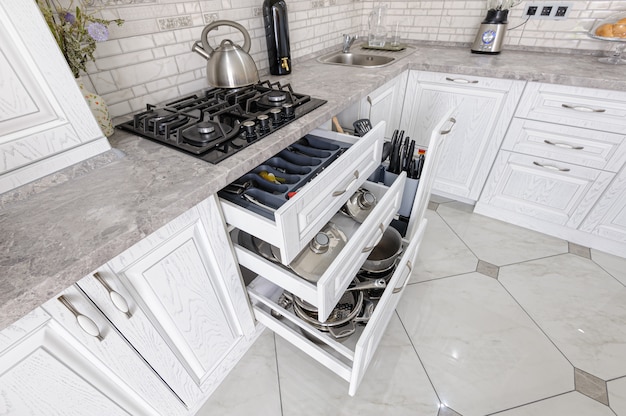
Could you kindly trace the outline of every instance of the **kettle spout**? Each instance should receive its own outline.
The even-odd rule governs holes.
[[[205,58],[206,60],[210,59],[210,55],[203,49],[201,41],[196,41],[193,46],[191,50],[199,54]]]

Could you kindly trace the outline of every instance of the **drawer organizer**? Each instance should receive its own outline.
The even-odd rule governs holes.
[[[218,192],[220,197],[244,208],[257,213],[269,219],[273,219],[273,213],[283,205],[292,197],[307,183],[324,169],[349,148],[351,144],[311,135],[307,135],[263,163],[225,188]]]
[[[364,137],[356,137],[323,130],[315,130],[301,140],[267,161],[218,193],[222,210],[227,223],[269,243],[279,249],[281,264],[288,265],[351,196],[380,164],[385,128],[385,122],[376,124]],[[261,178],[258,174],[263,170],[284,180],[284,184],[274,184]],[[292,150],[300,152],[319,156],[310,156],[297,153]]]

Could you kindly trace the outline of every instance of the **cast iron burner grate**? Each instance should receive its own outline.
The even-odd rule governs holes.
[[[268,135],[326,103],[326,101],[294,92],[290,84],[282,85],[278,82],[263,81],[253,85],[236,89],[214,88],[169,102],[160,107],[148,104],[145,111],[135,114],[132,120],[119,124],[117,127],[173,148],[212,163],[218,163],[249,145]]]

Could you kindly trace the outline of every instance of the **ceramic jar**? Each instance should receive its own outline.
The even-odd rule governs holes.
[[[104,135],[108,137],[114,133],[114,129],[108,107],[102,98],[98,95],[85,89],[84,84],[80,78],[77,78],[76,81],[82,94],[89,106]]]

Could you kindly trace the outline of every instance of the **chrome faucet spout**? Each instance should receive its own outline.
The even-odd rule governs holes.
[[[343,38],[342,51],[344,53],[349,53],[350,49],[350,48],[354,42],[354,41],[358,39],[358,35],[356,35],[352,36],[347,34],[343,34]]]

